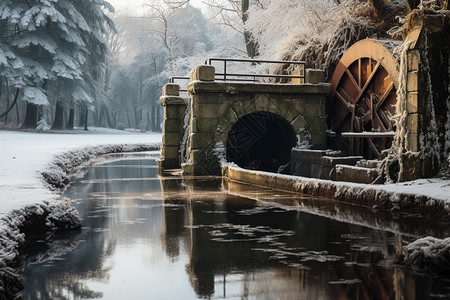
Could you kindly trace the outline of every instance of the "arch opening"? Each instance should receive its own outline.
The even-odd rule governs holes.
[[[233,125],[228,135],[226,154],[227,161],[235,163],[243,168],[273,172],[277,171],[280,166],[287,164],[290,160],[291,149],[296,145],[296,135],[291,125],[283,118],[275,114],[268,112],[256,112],[244,116]]]

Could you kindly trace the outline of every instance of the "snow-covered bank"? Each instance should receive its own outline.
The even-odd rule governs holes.
[[[37,230],[63,228],[75,228],[80,226],[78,212],[72,207],[53,190],[63,187],[68,184],[68,176],[73,172],[89,164],[92,160],[101,155],[110,153],[155,150],[160,148],[161,134],[132,133],[121,131],[98,129],[94,129],[88,132],[76,131],[55,134],[49,133],[35,133],[11,131],[0,131],[0,269],[0,295],[13,294],[20,290],[16,290],[20,284],[13,271],[5,268],[14,264],[20,244],[24,241],[26,232]]]
[[[344,182],[340,182],[272,173],[257,171],[243,169],[233,164],[224,165],[223,174],[231,180],[244,182],[268,187],[296,192],[316,196],[321,196],[340,201],[371,207],[375,206],[381,209],[390,209],[410,213],[419,213],[430,216],[448,218],[450,215],[450,180],[445,180],[436,178],[428,179],[422,179],[413,181],[394,184],[380,185],[372,185]]]

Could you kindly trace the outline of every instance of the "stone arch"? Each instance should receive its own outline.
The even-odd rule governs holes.
[[[258,111],[246,115],[238,119],[231,127],[228,134],[226,144],[225,143],[227,161],[233,162],[244,168],[255,169],[267,171],[276,171],[282,165],[287,164],[290,160],[290,156],[291,148],[295,146],[297,138],[295,132],[290,123],[280,116],[280,115],[265,111]]]
[[[247,115],[262,112],[269,113],[282,119],[292,128],[295,133],[297,143],[303,142],[309,138],[308,125],[303,115],[293,103],[289,100],[271,99],[268,94],[261,93],[255,95],[249,99],[244,99],[240,101],[234,101],[223,106],[219,115],[217,122],[217,127],[214,139],[224,145],[223,151],[225,151],[227,142],[230,131],[235,124],[240,119]],[[225,158],[225,152],[223,154]]]

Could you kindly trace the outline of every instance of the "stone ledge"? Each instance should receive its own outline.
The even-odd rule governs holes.
[[[395,211],[400,211],[404,213],[418,214],[435,218],[448,219],[450,216],[450,208],[445,201],[421,195],[397,192],[384,190],[382,186],[333,181],[272,173],[259,171],[248,170],[235,166],[226,165],[222,167],[222,173],[224,179],[247,184],[280,190],[288,191],[306,195],[323,197],[341,202],[349,203],[373,208]]]
[[[237,93],[272,93],[295,94],[329,94],[331,90],[331,85],[327,83],[313,84],[284,84],[262,83],[244,83],[216,82],[192,81],[188,86],[188,90],[190,94],[203,93],[228,93],[232,94]]]
[[[187,101],[189,100],[176,96],[163,96],[161,97],[160,98],[160,103],[162,106],[171,105],[187,105]]]

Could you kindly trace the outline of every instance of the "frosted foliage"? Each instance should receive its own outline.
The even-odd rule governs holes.
[[[426,132],[421,132],[420,139],[421,158],[427,157],[436,158],[439,165],[441,156],[441,145],[439,141],[438,131],[437,127],[436,116],[434,105],[433,90],[432,86],[430,64],[427,56],[428,54],[428,43],[427,39],[428,33],[425,33],[425,50],[423,54],[420,58],[422,67],[427,81],[427,100],[426,115],[429,122]],[[433,165],[435,160],[432,160]]]
[[[23,89],[24,94],[22,98],[24,101],[38,105],[48,105],[48,101],[47,96],[43,93],[41,89],[34,87],[33,87],[28,86]]]
[[[400,63],[399,76],[398,83],[399,81],[399,86],[396,92],[397,99],[396,106],[396,114],[395,118],[396,124],[396,129],[395,144],[399,152],[398,155],[402,153],[405,148],[408,148],[406,136],[407,136],[407,94],[406,90],[407,70],[407,60],[408,52],[412,43],[411,41],[403,43],[394,51],[400,55]]]
[[[450,265],[450,238],[442,239],[438,239],[430,236],[419,239],[403,248],[403,260],[406,265],[414,265],[431,270],[448,272]]]
[[[450,53],[449,55],[448,62],[449,64],[447,69],[448,71],[447,81],[448,79],[447,88],[447,121],[445,127],[446,132],[445,137],[445,144],[444,148],[445,152],[445,156],[448,156],[448,162],[450,165]]]
[[[20,24],[24,27],[30,30],[34,30],[38,27],[46,25],[49,18],[53,22],[60,22],[65,23],[66,21],[65,17],[56,9],[48,3],[47,5],[43,6],[35,6],[26,11],[21,19]]]
[[[77,89],[73,91],[72,96],[75,102],[82,103],[94,103],[94,99],[87,94],[83,89],[79,88],[77,88]]]
[[[256,5],[251,6],[249,13],[249,18],[246,24],[246,28],[251,31],[260,45],[260,51],[263,56],[273,56],[284,51],[279,47],[286,47],[299,36],[306,36],[325,40],[331,37],[331,35],[336,29],[343,17],[342,11],[337,10],[336,2],[329,0],[319,0],[315,1],[301,0],[296,1],[292,0],[281,0],[277,1],[266,1],[265,5],[260,6]]]
[[[29,45],[34,45],[39,46],[43,48],[47,51],[52,54],[56,53],[56,49],[57,47],[56,43],[52,40],[48,38],[41,36],[37,36],[33,34],[24,34],[21,38],[17,40],[12,43],[13,45],[18,47],[19,48],[25,48],[31,46]]]
[[[41,105],[49,103],[41,88],[45,87],[45,93],[52,99],[72,104],[75,96],[75,101],[81,104],[90,103],[100,95],[102,77],[108,50],[108,46],[103,37],[106,31],[107,24],[114,25],[101,8],[110,6],[107,2],[102,0],[79,1],[71,0],[38,0],[32,1],[0,0],[0,67],[0,75],[8,80],[10,87],[22,89],[23,99],[28,102]],[[38,98],[32,100],[33,95]]]

